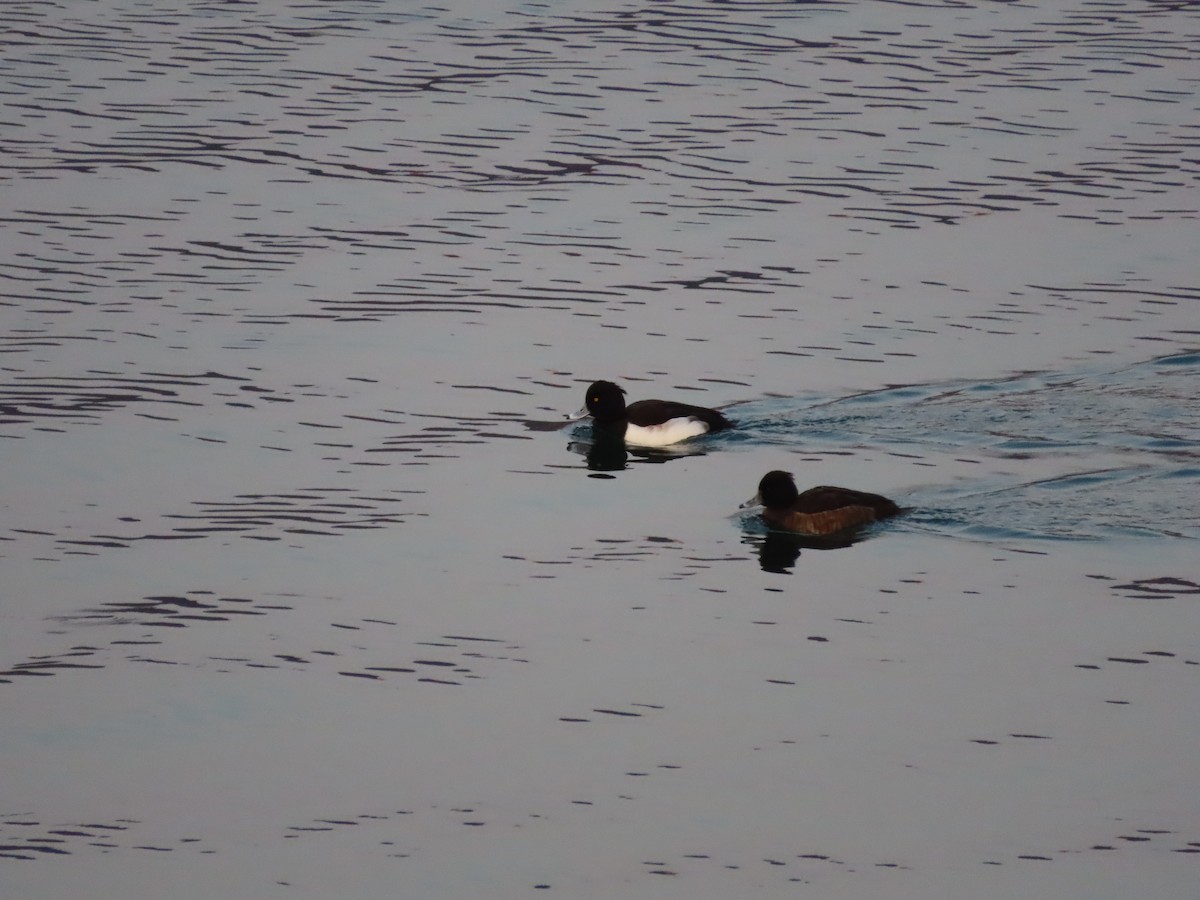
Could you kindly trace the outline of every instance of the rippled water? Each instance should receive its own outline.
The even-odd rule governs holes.
[[[1197,645],[1200,327],[1196,232],[1200,211],[1200,10],[1189,2],[509,4],[54,2],[9,2],[0,36],[0,455],[0,690],[9,781],[0,797],[0,892],[7,896],[530,896],[789,896],[806,888],[824,897],[1193,896],[1200,821],[1190,796]],[[909,512],[831,553],[771,534],[736,507],[771,468],[893,495]],[[603,451],[563,419],[595,377],[619,380],[634,398],[667,395],[724,408],[740,426],[672,453]]]
[[[1023,374],[992,382],[945,382],[886,388],[839,398],[793,398],[745,404],[741,430],[720,439],[731,445],[781,444],[809,458],[876,450],[935,470],[950,461],[984,467],[987,474],[960,475],[951,482],[919,485],[904,499],[912,508],[906,522],[951,535],[979,535],[996,539],[1160,537],[1198,538],[1195,488],[1200,469],[1200,425],[1193,393],[1200,378],[1200,357],[1193,353],[1166,357],[1117,369]]]

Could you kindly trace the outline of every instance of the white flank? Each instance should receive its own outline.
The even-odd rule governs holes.
[[[670,445],[686,439],[704,434],[709,430],[707,424],[698,418],[688,416],[668,420],[660,425],[646,426],[628,425],[625,434],[625,443],[646,447],[660,447]]]

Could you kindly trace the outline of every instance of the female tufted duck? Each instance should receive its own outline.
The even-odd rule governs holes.
[[[820,486],[799,492],[790,473],[772,470],[761,479],[757,495],[743,506],[763,505],[762,519],[771,527],[809,535],[827,535],[896,515],[902,510],[892,500],[879,495],[840,487]]]
[[[588,389],[586,396],[586,410],[593,417],[593,427],[598,436],[607,435],[622,439],[629,444],[647,447],[662,447],[709,432],[730,428],[735,424],[717,411],[680,402],[657,400],[642,400],[626,405],[622,388],[610,381],[595,381]]]

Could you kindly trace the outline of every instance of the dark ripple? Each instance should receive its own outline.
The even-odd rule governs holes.
[[[1200,598],[1200,585],[1190,579],[1171,576],[1153,577],[1136,579],[1130,582],[1110,585],[1111,590],[1119,592],[1130,599],[1151,600],[1185,598]]]
[[[174,376],[148,373],[140,377],[124,377],[116,373],[93,372],[76,377],[15,375],[8,381],[0,382],[0,425],[26,424],[39,419],[59,419],[77,421],[99,418],[99,414],[132,405],[171,406],[200,406],[201,402],[184,400],[179,396],[185,388],[206,385],[229,377],[210,372],[194,376]],[[56,337],[48,339],[57,345],[63,338]]]
[[[71,616],[59,617],[59,621],[90,625],[107,624],[129,624],[141,626],[160,626],[175,627],[192,622],[225,622],[240,616],[262,616],[273,610],[284,608],[277,603],[259,604],[247,598],[219,597],[203,592],[195,592],[192,596],[182,595],[151,596],[138,600],[104,602],[98,607]]]
[[[378,682],[410,675],[416,683],[460,686],[529,661],[519,644],[497,637],[458,634],[416,639],[393,621],[375,617],[327,622],[329,630],[319,641],[295,646],[278,643],[278,634],[262,645],[270,652],[258,657],[210,655],[223,639],[220,632],[197,645],[174,645],[172,635],[183,629],[236,629],[239,633],[252,635],[261,622],[274,619],[297,609],[316,616],[325,601],[291,594],[259,600],[219,595],[207,590],[107,602],[70,614],[51,617],[56,632],[88,637],[89,643],[72,645],[61,652],[36,655],[0,671],[0,684],[14,684],[56,675],[121,666],[181,666],[197,669],[260,671],[286,669],[327,677],[338,676]]]
[[[242,494],[225,501],[193,501],[196,512],[164,514],[166,520],[188,522],[164,532],[125,534],[103,534],[86,541],[59,539],[60,544],[70,545],[127,546],[137,541],[190,539],[234,534],[240,537],[275,542],[289,536],[333,536],[360,530],[373,530],[399,524],[414,513],[401,512],[396,506],[412,491],[380,490],[368,495],[352,488],[309,488],[283,494]]]
[[[0,817],[0,858],[23,860],[45,859],[49,856],[64,856],[90,849],[94,852],[105,852],[119,846],[117,840],[127,837],[126,832],[140,824],[137,820],[121,819],[50,824],[44,823],[32,814],[9,813]]]
[[[10,426],[5,436],[22,437],[26,431],[16,426],[27,425],[42,431],[63,431],[68,425],[93,424],[126,409],[141,419],[174,424],[187,417],[187,410],[222,406],[238,410],[253,410],[294,403],[298,396],[312,396],[311,386],[268,387],[256,381],[262,376],[252,368],[245,374],[231,374],[214,371],[192,372],[138,371],[134,365],[126,363],[128,371],[86,369],[79,375],[48,374],[54,366],[45,358],[22,360],[22,369],[11,367],[0,368],[0,426]],[[119,344],[132,338],[148,338],[146,334],[97,328],[95,335],[71,335],[47,331],[13,337],[9,343],[10,353],[30,353],[41,347],[70,347],[74,341]],[[32,374],[39,369],[45,374]]]

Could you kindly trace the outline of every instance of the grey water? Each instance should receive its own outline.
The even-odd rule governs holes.
[[[1194,799],[1195,693],[1200,654],[1200,278],[1195,234],[1200,213],[1200,12],[1193,3],[1117,0],[1060,4],[691,2],[514,4],[63,2],[7,3],[0,33],[0,666],[0,892],[3,896],[732,897],[1195,896],[1200,810]],[[772,534],[741,503],[777,467],[806,484],[835,483],[888,494],[907,511],[832,547]],[[670,397],[721,408],[739,427],[662,452],[597,447],[587,424],[566,422],[594,378],[617,380],[633,398]]]

